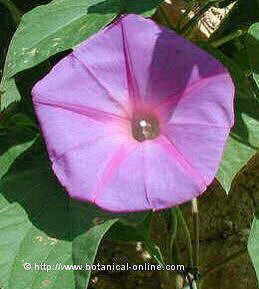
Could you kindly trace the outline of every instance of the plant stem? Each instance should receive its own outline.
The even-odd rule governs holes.
[[[21,13],[14,3],[10,0],[0,0],[0,4],[2,4],[9,10],[12,17],[17,27],[19,25],[21,18]]]
[[[187,239],[187,244],[188,252],[189,256],[190,266],[193,267],[193,254],[192,243],[189,229],[188,228],[187,224],[180,208],[177,208],[179,219],[180,223],[181,222],[183,229],[185,232]]]
[[[179,248],[178,244],[178,241],[176,238],[172,245],[173,246],[173,250],[174,254],[173,263],[178,264],[180,264]],[[175,288],[178,289],[182,289],[184,282],[184,280],[182,274],[177,273],[175,283]]]
[[[237,38],[246,33],[247,32],[241,29],[238,30],[233,32],[228,35],[216,40],[212,41],[210,44],[214,47],[216,48],[236,38]]]
[[[178,222],[178,217],[177,210],[175,208],[171,208],[170,210],[172,223],[171,226],[170,247],[169,251],[170,256],[169,254],[170,261],[172,261],[173,251],[173,247],[177,232]]]
[[[197,200],[195,197],[192,201],[192,213],[193,217],[194,235],[195,242],[194,251],[194,266],[197,267],[198,267],[199,263],[199,222],[198,207]]]
[[[218,270],[223,267],[230,262],[244,255],[247,251],[247,249],[245,248],[233,254],[228,257],[222,262],[216,265],[216,266],[209,269],[203,273],[201,279],[203,279],[209,275],[209,274],[214,272]]]

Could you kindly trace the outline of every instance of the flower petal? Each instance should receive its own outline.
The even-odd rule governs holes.
[[[96,196],[95,203],[99,206],[110,211],[119,212],[141,211],[144,210],[152,209],[152,206],[149,200],[146,189],[144,176],[145,174],[145,169],[143,166],[143,155],[142,148],[141,144],[137,144],[128,154],[120,152],[124,157],[120,160],[120,164],[109,175],[109,180],[105,182],[105,185],[101,186],[99,192]]]
[[[35,101],[50,102],[48,103],[55,101],[55,103],[66,106],[75,106],[96,112],[96,110],[127,118],[127,114],[121,104],[110,95],[107,91],[98,81],[73,54],[70,54],[53,67],[50,73],[35,85],[32,92],[33,98]]]
[[[86,69],[96,80],[99,84],[114,100],[116,102],[120,104],[129,115],[132,108],[129,96],[129,81],[128,77],[130,77],[127,70],[127,65],[125,55],[125,50],[122,31],[120,24],[119,24],[121,20],[119,20],[93,36],[76,48],[73,53],[77,59],[79,59]]]
[[[234,91],[234,86],[229,74],[223,73],[207,78],[205,78],[193,84],[186,89],[173,110],[168,122],[163,128],[163,132],[182,154],[192,165],[195,170],[199,172],[205,180],[207,185],[211,183],[216,174],[220,162],[230,129],[233,125],[234,121],[233,103]]]
[[[233,102],[235,89],[232,81],[229,75],[224,73],[203,79],[187,88],[184,92],[183,95],[173,110],[171,117],[168,123],[176,124],[178,123],[183,124],[187,123],[195,125],[195,124],[208,125],[208,127],[218,126],[224,128],[224,127],[229,128],[233,126],[234,122]]]
[[[136,15],[128,15],[120,20],[124,28],[124,37],[127,45],[128,55],[131,65],[131,69],[136,79],[140,97],[147,103],[151,103],[151,105],[156,105],[168,98],[179,96],[186,87],[203,78],[223,72],[224,68],[219,62],[206,52],[173,31],[158,25],[152,21]]]
[[[90,142],[83,146],[79,146],[65,153],[60,157],[53,160],[53,169],[56,174],[63,185],[67,190],[70,196],[77,199],[85,201],[96,202],[97,197],[101,196],[103,188],[109,180],[114,171],[116,171],[124,156],[127,156],[129,147],[132,148],[131,144],[125,150],[124,155],[123,153],[122,148],[124,148],[124,140],[113,138],[115,137],[107,137],[97,138],[94,142]],[[107,209],[112,210],[112,207]]]
[[[114,140],[128,140],[129,136],[129,122],[126,121],[110,120],[104,123],[99,121],[96,121],[83,115],[77,113],[73,111],[64,109],[63,107],[54,106],[50,104],[45,104],[40,102],[34,101],[34,106],[36,111],[48,150],[50,158],[53,161],[62,156],[69,151],[82,147],[86,147],[89,145],[93,144],[99,139],[105,139],[105,137],[113,136]]]
[[[159,209],[171,207],[192,199],[202,193],[207,188],[203,180],[195,170],[187,163],[166,138],[163,136],[152,141],[147,141],[143,143],[145,159],[145,179],[146,187],[153,209]]]
[[[202,193],[215,176],[229,131],[234,122],[233,107],[234,85],[226,69],[215,59],[207,53],[174,32],[137,15],[128,15],[121,18],[84,42],[54,67],[49,74],[36,84],[33,89],[33,100],[55,174],[71,196],[84,201],[89,201],[109,211],[122,212],[169,208],[190,200]],[[148,115],[160,123],[156,125],[159,136],[151,140],[147,139],[140,143],[133,137],[131,121],[136,121],[143,114],[144,119]]]
[[[229,132],[230,128],[215,127],[207,125],[197,124],[179,124],[177,123],[168,125],[167,130],[167,138],[174,144],[177,149],[192,166],[197,172],[199,172],[204,179],[207,185],[211,183],[215,176],[220,163],[225,145]]]

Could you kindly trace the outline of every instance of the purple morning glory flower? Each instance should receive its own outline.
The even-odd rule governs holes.
[[[222,64],[207,53],[174,32],[158,25],[152,21],[136,15],[128,15],[121,18],[83,43],[54,67],[49,74],[36,84],[33,90],[33,101],[48,150],[54,172],[71,197],[92,202],[109,211],[121,212],[168,208],[192,199],[200,195],[212,181],[216,174],[230,129],[233,125],[233,108],[234,86],[229,74]]]

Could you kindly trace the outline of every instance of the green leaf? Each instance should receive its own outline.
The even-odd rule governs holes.
[[[35,129],[34,124],[27,116],[21,113],[16,114],[5,117],[1,120],[0,129],[1,134],[0,136],[1,140],[0,155],[0,179],[7,173],[9,169],[17,158],[33,145],[38,138],[38,130]]]
[[[126,13],[130,13],[141,14],[148,17],[152,15],[155,11],[155,9],[164,1],[162,0],[140,0],[142,1],[134,0],[121,0],[123,7],[125,7],[125,9]]]
[[[150,16],[153,12],[155,7],[161,3],[161,0],[144,0],[140,1],[132,0],[128,1],[122,0],[109,0],[105,1],[97,0],[62,0],[57,1],[53,1],[49,4],[37,7],[23,16],[20,24],[11,42],[8,52],[6,60],[3,78],[1,84],[1,90],[3,94],[3,98],[1,106],[2,110],[9,106],[13,101],[19,101],[21,97],[12,78],[18,73],[24,70],[32,67],[42,62],[58,52],[73,48],[80,43],[112,21],[120,12],[141,13]]]
[[[154,213],[150,212],[146,214],[146,216],[142,222],[141,222],[136,226],[132,226],[126,225],[120,222],[117,222],[111,229],[106,236],[112,240],[121,241],[125,241],[129,242],[130,241],[135,242],[139,241],[143,242],[146,248],[146,249],[156,262],[163,267],[165,266],[165,263],[163,255],[158,245],[151,239],[150,234],[150,223],[152,216],[153,218],[153,214]]]
[[[36,137],[31,140],[26,141],[22,143],[15,145],[9,148],[3,153],[0,156],[0,179],[5,175],[12,164],[17,158],[18,157],[33,145],[37,137]]]
[[[222,162],[218,171],[217,177],[224,189],[228,192],[230,189],[233,180],[237,174],[257,152],[259,147],[259,103],[255,96],[249,91],[249,85],[247,88],[245,78],[238,85],[236,81],[235,112],[235,125],[232,130],[226,146]]]
[[[109,229],[118,219],[113,219],[94,227],[89,230],[85,234],[81,235],[74,240],[73,245],[74,250],[73,257],[74,263],[80,265],[85,266],[85,264],[93,264],[95,255],[96,255],[99,244],[102,238]],[[89,282],[90,274],[86,274],[85,271],[79,271],[76,275],[76,289],[83,289],[87,288],[88,282]]]
[[[13,38],[10,49],[7,61],[8,63],[6,72],[6,76],[9,78],[21,71],[32,67],[60,51],[72,48],[109,23],[116,15],[118,8],[111,12],[106,12],[104,7],[103,11],[96,13],[92,12],[88,14],[88,9],[93,5],[100,3],[100,0],[80,0],[76,1],[68,0],[61,0],[59,1],[52,1],[50,4],[39,6],[34,9],[23,16],[20,24]]]
[[[248,242],[248,251],[252,261],[256,274],[258,282],[259,285],[259,212],[257,211],[255,215],[255,217],[252,224]]]
[[[0,265],[1,269],[0,276],[0,287],[11,289],[35,289],[47,287],[55,289],[66,288],[86,288],[91,271],[82,271],[62,270],[54,266],[74,265],[81,265],[72,262],[84,262],[93,263],[98,246],[106,231],[118,220],[93,206],[70,199],[57,183],[43,155],[42,151],[36,154],[32,151],[26,153],[23,157],[16,160],[9,172],[2,178],[0,185]],[[39,269],[40,263],[53,266],[48,272],[43,269]],[[23,269],[27,262],[32,266],[30,270]],[[96,220],[101,221],[101,225],[96,225]]]
[[[150,223],[153,216],[153,212],[149,212],[143,220],[144,221],[140,222],[137,226],[130,226],[125,224],[121,222],[117,222],[111,229],[106,236],[112,240],[121,241],[130,241],[134,242],[141,241],[144,243],[147,250],[157,263],[163,267],[165,266],[165,262],[161,250],[151,238],[150,235]]]
[[[125,218],[121,218],[120,221],[115,224],[111,229],[107,235],[111,240],[120,241],[125,241],[127,242],[132,241],[136,242],[139,241],[143,241],[147,239],[150,239],[149,232],[150,222],[152,217],[152,213],[150,212],[143,212],[141,213],[135,213],[135,218],[140,217],[136,220],[139,221],[134,223],[132,222],[128,222],[129,217],[127,218],[125,223]]]
[[[142,241],[145,239],[143,235],[136,227],[128,225],[126,225],[120,222],[117,222],[111,229],[107,234],[107,237],[111,240],[116,241],[133,242]]]
[[[23,130],[30,129],[34,129],[38,130],[38,128],[36,122],[27,116],[25,113],[21,112],[17,112],[13,110],[9,110],[11,111],[6,111],[6,112],[2,114],[2,117],[0,123],[0,130],[4,130],[6,131],[5,135],[8,132],[12,132],[12,130],[19,130],[17,129]]]
[[[249,58],[251,67],[253,73],[253,77],[259,89],[259,57],[258,53],[259,49],[259,22],[256,23],[252,25],[251,25],[248,31],[248,35],[246,44]]]
[[[8,107],[11,103],[15,102],[19,102],[21,100],[21,96],[19,91],[16,85],[15,80],[14,78],[5,79],[4,75],[3,77],[0,84],[0,96],[1,110],[2,110]]]

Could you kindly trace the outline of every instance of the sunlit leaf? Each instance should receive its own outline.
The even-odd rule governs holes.
[[[253,264],[257,277],[258,283],[259,285],[259,212],[257,212],[254,219],[252,224],[248,242],[248,250]]]

